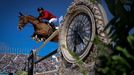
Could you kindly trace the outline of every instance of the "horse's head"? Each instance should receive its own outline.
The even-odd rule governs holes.
[[[26,16],[25,16],[21,13],[19,13],[19,20],[18,29],[21,30],[22,30],[24,26],[28,23],[28,20]]]

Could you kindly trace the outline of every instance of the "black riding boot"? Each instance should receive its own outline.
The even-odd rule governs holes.
[[[53,28],[53,32],[54,31],[56,30],[55,25],[55,24],[51,22],[51,23],[48,24]]]

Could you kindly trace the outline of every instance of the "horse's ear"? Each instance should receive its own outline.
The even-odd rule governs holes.
[[[20,11],[19,14],[20,16],[24,16]]]

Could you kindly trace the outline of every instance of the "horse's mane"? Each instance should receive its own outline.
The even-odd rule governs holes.
[[[29,15],[27,16],[34,20],[36,19],[37,21],[37,17],[31,16],[33,15]]]

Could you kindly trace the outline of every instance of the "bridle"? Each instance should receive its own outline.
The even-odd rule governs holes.
[[[28,21],[24,19],[26,18],[21,18],[21,17],[20,15],[20,20],[18,21],[20,21],[18,25],[18,29],[21,30],[22,30],[24,26],[27,22]],[[24,16],[23,15],[23,17],[24,17]]]
[[[27,22],[25,19],[22,19],[22,22],[19,22],[19,26],[23,27]]]

